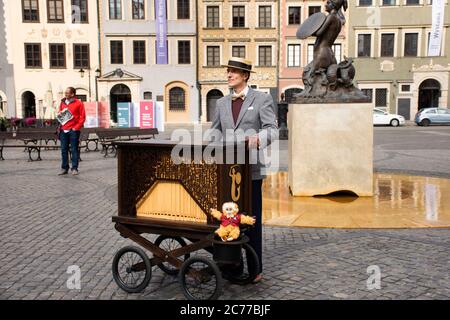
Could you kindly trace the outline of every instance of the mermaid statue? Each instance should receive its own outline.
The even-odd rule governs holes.
[[[334,43],[341,31],[342,27],[345,23],[345,18],[342,10],[346,11],[348,6],[347,0],[327,0],[325,7],[327,14],[321,12],[313,14],[301,25],[297,31],[297,38],[301,39],[305,39],[311,36],[316,36],[313,59],[304,69],[302,77],[304,85],[304,89],[301,93],[294,95],[294,101],[306,103],[335,102],[367,102],[368,98],[358,89],[353,85],[353,81],[355,74],[355,69],[351,58],[344,57],[344,60],[338,63],[332,48]]]

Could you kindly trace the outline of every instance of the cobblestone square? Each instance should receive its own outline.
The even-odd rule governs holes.
[[[155,266],[149,287],[140,294],[128,294],[119,289],[112,277],[111,264],[116,251],[126,245],[134,245],[132,241],[121,238],[111,222],[111,216],[117,215],[117,158],[104,158],[97,152],[83,153],[79,176],[57,176],[59,165],[59,151],[44,151],[42,162],[27,162],[25,154],[20,150],[8,151],[8,160],[0,162],[0,248],[0,299],[184,299],[177,278],[166,275]],[[231,285],[225,281],[225,289],[222,299],[450,299],[450,251],[450,229],[331,229],[264,227],[263,255],[264,265],[264,280],[256,285],[241,286]],[[81,290],[67,289],[67,281],[71,275],[66,272],[71,265],[79,266],[81,271]],[[366,283],[371,275],[367,268],[376,265],[381,272],[381,288],[369,290]]]

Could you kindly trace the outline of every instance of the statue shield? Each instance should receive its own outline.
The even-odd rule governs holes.
[[[315,32],[323,25],[326,19],[326,15],[321,12],[319,12],[312,15],[303,22],[298,29],[296,35],[297,38],[301,39],[305,39],[309,37],[310,36],[314,36]]]

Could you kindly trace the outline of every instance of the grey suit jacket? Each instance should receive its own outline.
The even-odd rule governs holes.
[[[239,140],[238,136],[240,132],[252,129],[259,135],[260,141],[260,150],[266,148],[270,143],[278,138],[278,132],[274,110],[272,95],[255,90],[250,87],[242,106],[236,123],[235,125],[232,113],[232,95],[230,94],[219,99],[216,103],[216,116],[212,124],[211,129],[216,129],[221,131],[224,136],[223,139],[228,141],[228,137],[225,139],[226,133],[235,132],[236,134],[235,139]],[[260,163],[265,160],[260,157],[258,163],[252,165],[252,180],[265,178],[261,171],[264,166]]]

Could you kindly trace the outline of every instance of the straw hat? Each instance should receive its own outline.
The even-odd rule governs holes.
[[[224,67],[228,67],[235,68],[250,72],[252,73],[256,73],[256,72],[251,70],[252,68],[252,61],[237,57],[232,57],[228,60],[228,64],[222,66]]]

